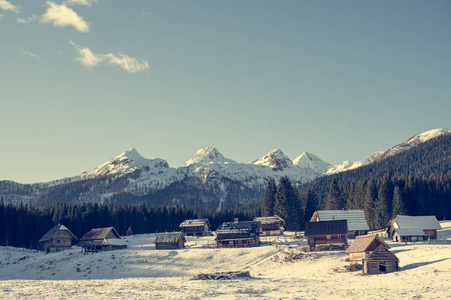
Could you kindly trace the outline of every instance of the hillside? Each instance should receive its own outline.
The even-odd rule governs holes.
[[[451,283],[448,279],[451,268],[451,245],[433,244],[422,242],[406,244],[387,241],[393,251],[400,260],[401,271],[383,275],[359,276],[360,272],[344,272],[346,254],[341,251],[310,253],[303,259],[290,262],[281,261],[282,255],[274,246],[234,249],[215,249],[201,247],[215,238],[188,238],[187,248],[178,250],[154,250],[154,234],[125,237],[129,249],[84,255],[79,248],[51,254],[10,247],[0,247],[0,294],[2,298],[17,299],[73,299],[99,297],[103,298],[154,299],[238,299],[249,298],[282,299],[332,299],[336,298],[357,299],[397,299],[401,298],[444,299],[450,297]],[[221,281],[190,281],[191,276],[203,273],[244,270],[249,270],[252,278]],[[294,248],[305,245],[306,241],[280,238],[281,247],[289,245]],[[441,238],[451,238],[451,221],[441,222],[443,229],[439,233]]]

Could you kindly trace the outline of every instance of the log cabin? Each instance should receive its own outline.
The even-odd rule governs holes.
[[[399,259],[383,245],[381,243],[370,255],[369,253],[368,257],[363,259],[363,268],[362,273],[367,275],[380,274],[395,272],[399,271]]]
[[[262,235],[267,236],[283,235],[285,223],[283,219],[276,215],[275,216],[265,217],[256,217],[252,220],[261,222],[262,230]]]
[[[236,220],[235,222],[226,222],[221,225],[216,231],[216,237],[217,247],[223,248],[244,247],[259,246],[260,242],[259,236],[262,232],[261,227],[261,223],[257,221],[242,221],[240,222]]]
[[[78,240],[78,238],[66,227],[64,225],[58,224],[48,231],[39,241],[42,245],[46,253],[55,252],[68,249],[75,245]]]
[[[366,235],[370,229],[367,222],[364,211],[362,210],[317,210],[312,216],[310,222],[326,221],[339,220],[347,220],[348,229],[347,238],[354,238],[360,235]]]
[[[157,250],[164,249],[181,249],[185,247],[185,241],[186,243],[185,235],[181,232],[175,232],[173,233],[160,233],[156,235],[155,242],[155,247]]]
[[[327,221],[311,222],[307,222],[305,228],[305,235],[307,238],[310,251],[326,250],[341,249],[346,249],[348,245],[346,235],[348,231],[347,226],[347,220],[336,220],[334,221]]]
[[[80,244],[85,252],[92,252],[107,251],[121,249],[125,249],[127,246],[125,242],[114,228],[115,227],[107,227],[105,228],[97,228],[93,229],[85,234],[80,240]]]
[[[186,236],[208,236],[212,233],[210,233],[211,227],[208,219],[190,219],[182,222],[179,227],[182,233]]]
[[[396,242],[413,242],[420,241],[437,238],[437,230],[442,229],[440,225],[435,216],[412,216],[398,215],[397,217],[390,221],[388,231],[389,236]]]
[[[367,258],[379,245],[383,245],[385,248],[390,249],[390,247],[377,235],[371,235],[357,236],[353,242],[344,252],[350,254],[349,258],[351,262],[362,262],[362,259]]]

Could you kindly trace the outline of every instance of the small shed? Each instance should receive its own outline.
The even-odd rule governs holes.
[[[46,253],[53,252],[57,252],[63,250],[68,249],[78,241],[78,239],[65,225],[58,224],[48,231],[39,241],[43,245],[43,249],[44,249]]]
[[[346,249],[345,253],[350,253],[350,262],[360,262],[374,251],[377,247],[381,245],[387,249],[391,248],[377,235],[368,235],[360,236],[356,237],[353,243]]]
[[[366,258],[363,259],[363,274],[368,274],[368,275],[389,273],[399,271],[399,259],[383,245],[381,244]]]
[[[350,238],[355,238],[356,236],[363,235],[367,234],[370,229],[367,222],[364,211],[362,210],[319,210],[314,213],[311,218],[310,222],[326,221],[339,220],[347,220],[348,230],[347,236]]]
[[[347,226],[347,220],[337,220],[335,221],[328,221],[310,222],[306,223],[305,230],[305,235],[308,239],[308,244],[311,251],[323,250],[342,249],[346,249],[347,245],[347,239],[346,235],[348,231]]]
[[[185,247],[185,244],[186,240],[184,234],[181,232],[175,232],[173,233],[160,233],[156,235],[155,242],[155,247],[157,250],[164,249],[180,249]]]
[[[93,229],[85,234],[80,240],[80,244],[85,252],[89,252],[108,251],[112,250],[123,249],[127,247],[125,242],[114,228],[115,227],[107,227],[105,228],[97,228]]]
[[[435,216],[412,216],[398,215],[397,217],[390,221],[388,231],[389,235],[394,241],[399,242],[410,242],[421,241],[429,239],[437,239],[437,230],[442,229],[440,225]]]
[[[275,216],[265,217],[256,217],[252,220],[261,222],[262,230],[262,235],[268,236],[272,236],[279,235],[283,234],[284,230],[285,223],[283,219],[275,214]]]
[[[189,219],[182,222],[179,227],[182,233],[186,236],[206,236],[210,235],[211,226],[208,219]]]
[[[234,222],[226,222],[221,225],[216,231],[216,237],[217,247],[225,247],[229,248],[238,247],[242,247],[259,246],[260,242],[259,236],[262,231],[261,226],[261,222],[257,221],[236,221]]]

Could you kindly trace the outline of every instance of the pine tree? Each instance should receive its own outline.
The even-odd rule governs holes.
[[[274,213],[274,208],[276,200],[277,187],[275,183],[274,179],[270,179],[270,180],[267,185],[264,196],[262,206],[262,215],[265,216],[272,216],[276,213]]]
[[[404,202],[405,201],[403,195],[403,194],[399,186],[395,186],[394,191],[393,199],[393,203],[392,218],[396,217],[398,215],[406,215],[407,213]]]
[[[318,199],[316,194],[314,190],[312,189],[311,188],[308,192],[306,202],[304,216],[304,220],[305,222],[309,222],[314,212],[318,210]]]
[[[295,188],[291,182],[286,176],[285,176],[280,178],[276,194],[276,199],[274,211],[276,215],[280,216],[281,218],[285,220],[287,230],[300,230],[301,226],[301,208],[300,201],[295,190]]]
[[[344,198],[336,180],[334,179],[331,183],[329,192],[325,206],[326,211],[327,210],[340,210],[346,208],[346,202]]]

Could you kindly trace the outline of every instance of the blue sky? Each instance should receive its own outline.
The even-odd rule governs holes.
[[[436,128],[451,128],[451,18],[451,3],[447,1],[143,1],[84,0],[51,1],[27,0],[0,0],[0,138],[0,180],[8,179],[24,183],[44,181],[75,175],[95,167],[134,146],[145,158],[164,158],[173,167],[179,167],[200,148],[214,145],[224,156],[244,163],[258,158],[279,147],[292,159],[306,151],[317,155],[328,163],[337,164],[345,160],[360,160],[378,150],[386,150],[418,133]]]

